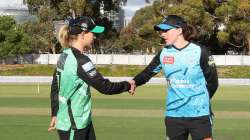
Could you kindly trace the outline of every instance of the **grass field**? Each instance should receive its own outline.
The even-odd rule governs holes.
[[[16,75],[23,76],[52,76],[54,71],[55,67],[54,65],[36,65],[27,64],[23,65],[0,65],[0,75],[3,76],[18,76]],[[131,65],[96,65],[97,70],[105,76],[118,77],[125,77],[130,76],[128,77],[133,77],[140,72],[145,68],[145,66]],[[250,66],[218,66],[217,69],[219,78],[250,78]],[[160,72],[160,73],[155,76],[157,77],[164,77],[164,76],[163,72]]]
[[[135,96],[130,96],[127,94],[108,96],[97,93],[94,89],[92,92],[93,106],[93,120],[98,140],[165,140],[165,128],[163,120],[163,115],[165,103],[165,87],[162,85],[148,85],[138,88]],[[50,120],[49,111],[50,104],[49,95],[50,87],[47,85],[40,85],[40,93],[38,93],[36,85],[0,85],[0,140],[29,140],[33,139],[38,140],[48,140],[57,139],[57,133],[48,133],[47,128]],[[250,86],[224,86],[220,87],[212,102],[215,115],[215,121],[214,132],[215,140],[248,140],[250,136]]]

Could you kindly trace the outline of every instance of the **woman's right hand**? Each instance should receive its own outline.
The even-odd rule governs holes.
[[[51,132],[56,129],[56,118],[57,120],[56,116],[53,116],[51,119],[50,125],[49,126],[48,131]]]
[[[129,91],[130,95],[134,95],[136,87],[135,81],[133,80],[128,81],[130,84],[130,90]]]

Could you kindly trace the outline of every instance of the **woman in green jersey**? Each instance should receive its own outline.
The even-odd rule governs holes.
[[[85,53],[86,49],[92,46],[95,37],[94,33],[101,33],[104,31],[104,27],[99,26],[98,27],[90,17],[81,16],[74,19],[70,20],[68,25],[65,25],[60,29],[58,38],[61,45],[65,47],[64,52],[60,55],[54,75],[51,87],[51,103],[52,117],[50,125],[49,130],[57,129],[60,140],[94,140],[96,139],[91,117],[91,99],[90,86],[91,86],[100,92],[104,94],[118,94],[123,92],[128,91],[132,88],[129,83],[125,81],[121,82],[111,82],[103,77],[97,70],[89,58]]]

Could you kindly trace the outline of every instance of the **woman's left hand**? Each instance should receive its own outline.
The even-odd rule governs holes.
[[[56,116],[53,116],[51,119],[51,121],[49,126],[48,131],[51,132],[56,129]]]

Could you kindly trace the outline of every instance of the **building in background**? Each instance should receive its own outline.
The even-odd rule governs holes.
[[[124,27],[125,13],[123,8],[121,7],[125,4],[123,3],[122,2],[118,10],[105,11],[104,8],[104,3],[101,3],[100,12],[104,18],[105,17],[108,18],[109,21],[111,21],[114,29],[119,30]]]
[[[127,26],[131,21],[136,11],[146,6],[148,6],[152,4],[155,0],[128,0],[127,2],[122,8],[124,11],[124,16],[125,14],[124,21],[124,26]]]
[[[119,30],[124,27],[124,18],[125,20],[124,14],[124,10],[121,8],[120,7],[118,11],[111,10],[113,11],[105,11],[103,15],[105,17],[109,19],[109,21],[111,21],[113,25],[113,28],[117,30]]]
[[[18,24],[21,23],[23,23],[30,20],[33,21],[37,20],[36,19],[36,16],[32,15],[29,14],[28,8],[26,4],[25,4],[23,0],[14,0],[10,2],[5,0],[6,1],[2,0],[0,3],[0,16],[10,16],[14,17],[14,18]]]
[[[109,19],[113,23],[113,27],[118,30],[119,30],[125,26],[127,26],[130,22],[136,11],[139,10],[139,9],[152,4],[154,0],[127,0],[127,2],[123,3],[121,3],[120,8],[116,11],[105,11],[103,8],[104,6],[102,2],[101,6],[102,4],[100,11],[103,16]]]
[[[36,16],[32,15],[29,14],[28,10],[24,9],[15,9],[8,8],[4,9],[0,9],[0,16],[10,16],[14,17],[14,18],[18,24],[25,23],[23,22],[30,21],[35,21],[37,19]]]

